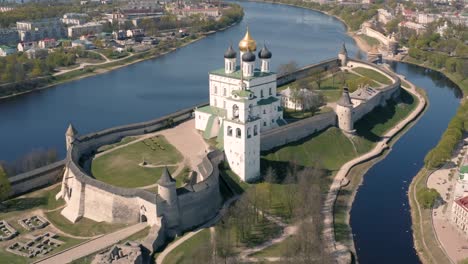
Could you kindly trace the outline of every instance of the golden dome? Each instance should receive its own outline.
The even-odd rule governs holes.
[[[252,51],[250,52],[256,51],[256,42],[250,35],[248,28],[247,27],[247,31],[244,37],[239,43],[239,50],[243,52]]]

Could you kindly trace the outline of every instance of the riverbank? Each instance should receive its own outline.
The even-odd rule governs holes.
[[[55,75],[47,78],[57,78],[49,83],[29,90],[0,97],[0,100],[11,98],[54,87],[58,85],[102,74],[131,65],[151,59],[156,59],[203,39],[210,35],[224,31],[238,24],[240,20],[228,26],[214,31],[206,32],[198,36],[198,37],[187,42],[180,43],[175,47],[169,48],[169,50],[159,53],[155,53],[155,48],[140,53],[136,53],[124,58],[97,65],[88,65],[81,68],[72,70],[60,75]]]

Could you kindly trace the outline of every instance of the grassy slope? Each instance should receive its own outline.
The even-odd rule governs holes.
[[[135,143],[108,153],[93,160],[92,167],[92,172],[94,177],[99,180],[117,186],[131,188],[144,186],[156,183],[162,173],[162,168],[154,168],[142,167],[138,165],[144,160],[150,164],[155,165],[176,164],[182,160],[182,154],[170,144],[167,141],[163,136],[159,136],[156,140],[161,147],[157,146],[152,140],[146,138],[145,143],[151,146],[146,146],[143,141]],[[175,171],[175,167],[170,167],[171,172]]]
[[[187,256],[194,256],[195,252],[204,246],[209,245],[211,236],[209,229],[205,229],[200,232],[177,247],[168,254],[162,264],[185,264],[194,263],[194,259],[187,259],[186,255]]]
[[[357,68],[353,68],[354,71],[373,80],[375,80],[383,84],[387,84],[388,85],[392,83],[392,81],[384,75],[374,70],[366,68],[358,67]]]

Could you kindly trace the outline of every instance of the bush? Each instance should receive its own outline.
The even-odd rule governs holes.
[[[434,205],[438,198],[439,199],[440,198],[440,194],[435,189],[431,188],[432,189],[426,188],[420,189],[422,190],[417,191],[417,198],[418,202],[422,205],[423,208],[427,209],[431,209]]]

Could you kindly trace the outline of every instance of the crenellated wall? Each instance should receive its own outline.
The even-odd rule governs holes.
[[[277,85],[278,87],[298,79],[304,78],[319,70],[322,71],[330,70],[331,69],[340,67],[340,62],[338,58],[333,58],[326,60],[313,64],[308,65],[303,67],[299,69],[294,72],[283,75],[277,77]]]

